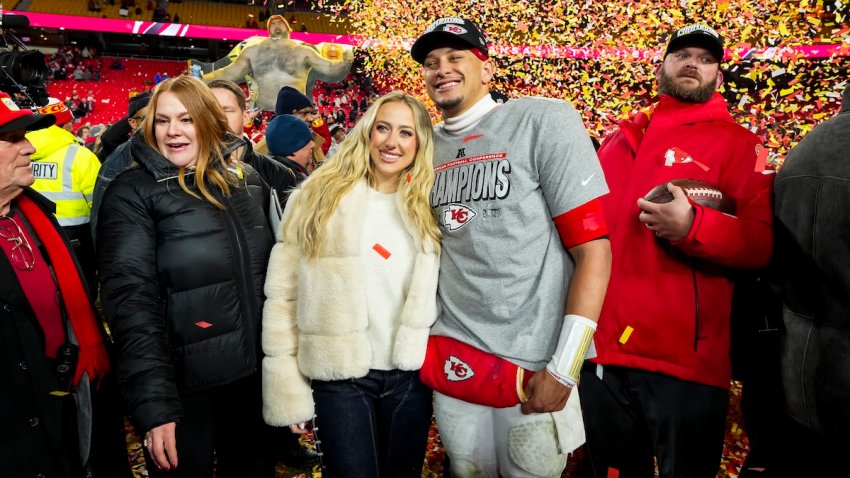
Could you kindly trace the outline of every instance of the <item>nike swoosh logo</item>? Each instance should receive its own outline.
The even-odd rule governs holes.
[[[584,186],[586,186],[594,176],[595,174],[596,173],[592,174],[588,177],[586,179],[582,179],[581,181],[581,185]]]

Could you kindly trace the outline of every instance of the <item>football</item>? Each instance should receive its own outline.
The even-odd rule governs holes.
[[[677,179],[665,182],[655,187],[645,195],[644,199],[651,202],[660,204],[669,202],[673,200],[673,195],[667,189],[667,184],[671,183],[682,188],[687,196],[694,202],[703,206],[718,210],[728,214],[734,214],[735,210],[734,201],[723,193],[720,189],[713,185],[705,182],[691,179]]]

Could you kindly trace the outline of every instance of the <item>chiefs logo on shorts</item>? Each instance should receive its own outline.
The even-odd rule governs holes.
[[[473,370],[469,366],[469,365],[453,355],[450,355],[446,360],[444,366],[444,372],[448,380],[454,382],[463,381],[472,378],[475,374]]]
[[[451,203],[443,212],[443,225],[451,231],[458,230],[470,222],[477,214],[475,211],[463,205]]]

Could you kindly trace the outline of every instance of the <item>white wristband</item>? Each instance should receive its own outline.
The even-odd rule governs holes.
[[[546,368],[551,375],[564,385],[570,387],[575,385],[578,381],[581,367],[592,345],[592,337],[597,327],[597,323],[585,317],[573,314],[569,314],[565,316],[555,353]]]

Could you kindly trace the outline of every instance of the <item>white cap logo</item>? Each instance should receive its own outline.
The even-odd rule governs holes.
[[[20,111],[19,107],[11,100],[11,98],[4,97],[3,99],[2,97],[2,101],[10,111]]]
[[[708,34],[714,37],[719,39],[719,34],[713,29],[707,26],[703,25],[691,25],[682,28],[678,31],[676,36],[679,37],[693,33],[700,32]]]

